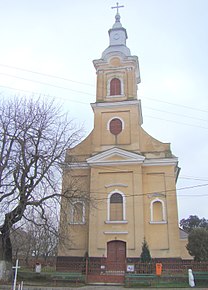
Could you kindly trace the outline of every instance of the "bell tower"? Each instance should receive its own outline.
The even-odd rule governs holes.
[[[137,84],[140,83],[140,77],[139,64],[137,56],[132,56],[130,50],[126,45],[127,35],[126,29],[122,27],[120,20],[120,16],[117,11],[115,18],[115,22],[112,28],[108,31],[109,35],[109,46],[103,51],[101,59],[93,61],[96,70],[97,76],[97,85],[96,102],[112,102],[133,100],[137,100]]]
[[[111,146],[120,146],[128,150],[135,150],[140,153],[140,141],[136,135],[134,134],[135,128],[139,131],[142,123],[142,112],[140,100],[137,99],[137,86],[140,82],[140,75],[138,57],[131,55],[130,49],[126,46],[127,34],[126,30],[122,25],[120,21],[120,16],[118,12],[118,4],[117,7],[117,13],[115,17],[115,22],[109,32],[109,46],[104,50],[100,59],[92,61],[96,70],[97,78],[96,103],[91,104],[94,112],[94,128],[95,132],[94,137],[95,153],[108,149]]]

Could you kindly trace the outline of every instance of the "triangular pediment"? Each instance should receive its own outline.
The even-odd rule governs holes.
[[[107,165],[105,166],[120,164],[120,165],[136,163],[136,164],[140,164],[144,162],[145,157],[137,153],[130,152],[119,148],[113,148],[100,153],[99,153],[94,156],[87,159],[87,163],[90,165]]]

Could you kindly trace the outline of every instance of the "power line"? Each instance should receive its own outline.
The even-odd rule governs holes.
[[[8,74],[2,73],[0,73],[0,74],[24,80],[41,84],[54,87],[57,88],[67,90],[86,95],[94,96],[94,94],[89,93],[82,91],[71,89],[70,88],[52,84],[40,81],[25,78]],[[198,125],[194,125],[167,119],[163,118],[154,117],[146,115],[145,114],[146,117],[161,120],[165,120],[165,121],[183,125],[188,126],[200,128],[204,129],[208,129],[207,127],[202,126]],[[0,66],[3,66],[20,70],[32,73],[36,73],[45,76],[49,76],[54,78],[63,79],[68,81],[72,81],[68,79],[51,75],[32,71],[28,70],[0,64]],[[202,119],[201,119],[171,112],[167,112],[167,111],[150,108],[152,110],[159,111],[175,115],[177,115],[193,119],[204,121],[207,121]],[[148,98],[155,101],[162,102],[170,104],[177,106],[185,107],[191,109],[197,110],[205,112],[208,112],[208,111],[203,110],[195,109],[191,107],[175,104],[169,102],[165,102],[160,100],[156,100],[151,98]],[[87,102],[79,101],[71,99],[70,100],[62,97],[53,96],[56,98],[62,99],[66,101],[70,101],[76,103],[88,104]],[[0,86],[1,87],[12,89],[20,91],[19,89],[15,89],[7,86]],[[87,84],[85,83],[73,81],[74,82],[82,84]],[[26,92],[31,92],[24,90],[20,90]],[[36,92],[35,92],[35,94],[41,94]]]
[[[36,96],[36,94],[42,96],[51,96],[48,94],[44,94],[40,92],[28,90],[16,88],[9,86],[4,85],[0,85],[1,89],[2,88],[8,89],[16,91],[21,92],[29,93],[33,95],[35,94]]]
[[[95,86],[93,85],[88,83],[72,80],[67,78],[54,75],[43,73],[42,73],[35,71],[26,69],[13,66],[2,64],[0,64],[0,66],[9,68],[22,71],[31,73],[39,75],[45,76],[62,80],[79,84],[87,85],[93,87]],[[147,97],[144,98],[151,100],[155,102],[160,102],[175,106],[177,106],[189,109],[196,111],[204,112],[208,113],[208,110],[199,109],[194,107],[184,105],[170,102],[165,101],[153,98]],[[15,76],[10,75],[10,76],[18,78],[19,77]],[[50,84],[45,83],[45,84],[50,85]],[[34,80],[30,80],[28,81],[32,81]],[[67,89],[65,88],[63,87],[63,89]],[[83,92],[84,94],[86,93],[84,92]],[[0,73],[3,74],[5,73]],[[9,74],[8,75],[9,77]]]
[[[127,197],[133,197],[146,196],[156,194],[154,193],[161,194],[165,194],[169,192],[169,193],[174,192],[173,195],[176,195],[176,197],[208,197],[208,194],[198,194],[180,195],[175,194],[175,191],[184,190],[192,189],[195,188],[204,187],[208,186],[208,182],[207,184],[202,184],[191,186],[183,187],[175,189],[170,189],[158,191],[142,193],[134,194],[128,194],[124,196]],[[98,198],[94,198],[97,200],[105,200],[108,198],[106,197],[102,198],[102,197]],[[99,191],[95,192],[93,193],[105,194],[106,196],[106,192],[101,192],[98,190]],[[92,193],[94,192],[89,192]]]
[[[163,118],[155,117],[156,116],[152,117],[154,116],[145,115],[145,117],[156,119],[160,120],[164,120],[169,122],[178,124],[182,125],[186,125],[187,126],[200,128],[204,129],[208,129],[208,127],[207,127],[196,125],[180,122],[173,120],[171,120]]]
[[[186,179],[190,180],[203,181],[208,181],[208,179],[206,179],[198,177],[184,176],[180,176],[179,179]]]
[[[141,106],[144,108],[155,111],[162,112],[178,116],[180,116],[192,119],[201,121],[208,122],[208,120],[203,119],[194,117],[192,116],[185,115],[181,114],[168,111],[157,109],[146,106]]]
[[[208,182],[207,184],[201,184],[190,186],[178,188],[176,188],[177,191],[182,190],[192,189],[195,188],[204,187],[208,186]],[[208,194],[204,195],[202,196],[208,196]],[[193,196],[192,194],[191,196]]]
[[[155,117],[147,115],[143,115],[148,118],[152,118],[160,120],[174,123],[182,125],[188,126],[205,129],[208,129],[208,127],[200,126],[198,125],[185,123],[167,119],[163,118]],[[68,88],[51,84],[46,83],[38,81],[33,81],[42,84],[46,84],[50,86],[67,90],[79,93],[86,95],[86,94],[89,95],[94,96],[94,94],[88,93],[86,93],[82,91],[75,90]],[[56,98],[64,100],[69,102],[80,103],[88,105],[90,103],[86,102],[80,101],[67,98],[67,99],[62,97],[54,96],[54,98]],[[33,93],[41,95],[41,93],[24,90],[17,89],[7,86],[0,85],[0,87],[20,91]],[[34,82],[31,80],[14,76],[15,78],[19,78],[25,80]],[[174,114],[176,113],[167,112],[167,113],[176,115]],[[159,111],[161,110],[154,109],[152,110]],[[193,119],[195,118],[193,117],[189,117]],[[50,96],[45,94],[44,94],[46,96]],[[178,113],[177,115],[179,115]],[[182,114],[181,116],[183,116]],[[188,117],[187,115],[186,117]],[[198,119],[197,117],[196,119]],[[204,119],[203,121],[205,121]]]
[[[208,193],[204,194],[188,194],[184,195],[180,194],[179,196],[176,192],[186,190],[199,188],[206,187],[208,186],[208,183],[204,183],[200,184],[194,185],[180,187],[176,187],[172,189],[157,190],[157,189],[152,192],[148,192],[136,194],[129,194],[128,197],[139,196],[144,196],[154,194],[156,193],[163,194],[169,193],[169,195],[172,193],[177,196],[180,197],[200,197],[205,196],[203,197],[208,197]],[[120,173],[120,174],[124,173],[128,173],[128,171],[109,167],[105,167],[101,166],[98,168],[103,169],[108,169],[108,173]],[[102,191],[98,189],[94,192],[95,191],[90,191],[90,194],[102,194],[106,195],[106,191]],[[148,175],[148,173],[138,173],[136,174],[143,175]],[[170,175],[165,175],[165,177],[169,177],[174,178],[174,176]],[[118,187],[119,185],[115,186],[113,187]],[[84,192],[86,191],[82,191],[80,192]],[[100,198],[101,200],[103,199],[101,198]]]
[[[104,173],[123,173],[127,173],[129,172],[128,169],[122,169],[118,166],[110,167],[112,166],[99,166],[99,169],[103,170]],[[201,177],[189,176],[179,176],[178,179],[183,179],[197,181],[208,181],[208,178]],[[171,178],[175,180],[176,176],[173,174],[167,174],[163,171],[164,172],[156,172],[156,174],[160,174],[165,176],[165,178]],[[147,172],[137,172],[136,175],[146,176],[150,174]],[[70,164],[69,167],[70,169]]]
[[[39,95],[40,97],[44,96],[42,97],[48,97],[58,99],[60,99],[64,101],[76,103],[80,103],[82,104],[89,105],[89,103],[87,102],[75,100],[71,99],[67,97],[67,98],[56,96],[54,94],[54,96],[47,94],[43,94],[39,92],[37,92],[26,90],[18,89],[8,86],[6,86],[0,85],[0,87],[13,90],[18,91],[20,91],[32,94],[33,95]]]
[[[93,94],[82,91],[78,91],[78,90],[71,89],[67,87],[60,86],[49,83],[44,82],[36,80],[34,80],[22,77],[12,75],[3,73],[0,73],[0,75],[10,76],[8,77],[10,77],[19,79],[28,81],[41,84],[44,85],[45,85],[61,89],[72,91],[78,93],[80,93],[86,95],[86,94],[89,95],[93,95]]]
[[[183,105],[179,104],[181,105],[174,103],[165,101],[152,98],[148,97],[144,97],[147,99],[149,99],[155,102],[159,102],[164,103],[171,105],[177,106],[190,109],[196,111],[198,111],[208,113],[208,110],[204,110],[196,108],[189,106]]]
[[[54,78],[66,81],[75,83],[80,84],[81,84],[94,87],[95,86],[91,84],[78,81],[72,80],[68,78],[58,76],[44,73],[42,73],[35,71],[26,69],[13,66],[2,64],[0,64],[0,66],[9,68],[21,71],[28,72],[34,74],[45,76],[52,78]]]

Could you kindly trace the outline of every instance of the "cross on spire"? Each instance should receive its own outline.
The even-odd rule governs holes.
[[[119,14],[119,8],[123,8],[124,6],[125,5],[120,5],[120,7],[118,1],[116,4],[117,6],[110,7],[113,9],[117,9],[117,14]]]

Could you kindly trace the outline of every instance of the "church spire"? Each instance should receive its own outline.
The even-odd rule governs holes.
[[[106,59],[113,54],[118,53],[122,56],[124,57],[132,55],[131,54],[129,49],[126,45],[126,39],[128,38],[127,33],[125,28],[123,28],[121,23],[120,20],[119,8],[123,8],[125,6],[121,5],[119,6],[118,2],[116,7],[111,7],[112,9],[116,8],[117,10],[117,12],[115,16],[115,22],[110,30],[108,31],[109,35],[109,47],[103,52],[102,57],[104,59]]]
[[[117,12],[115,17],[116,21],[113,27],[120,25],[118,26],[122,25],[120,23],[120,19],[119,8],[123,8],[125,6],[123,5],[119,5],[118,1],[116,4],[117,6],[110,7],[113,9],[117,9]]]

